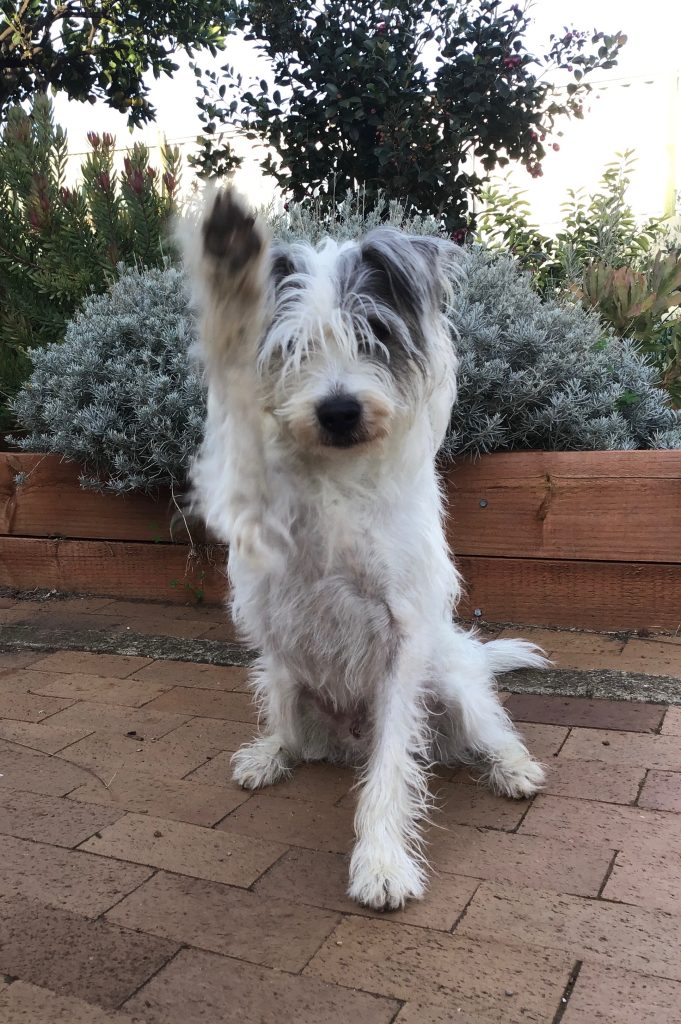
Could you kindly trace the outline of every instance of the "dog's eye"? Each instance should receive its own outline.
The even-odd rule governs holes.
[[[389,342],[391,335],[390,327],[381,319],[377,317],[370,317],[368,321],[369,326],[375,338],[381,343],[386,344]]]

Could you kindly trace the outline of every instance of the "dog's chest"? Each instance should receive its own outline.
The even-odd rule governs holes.
[[[358,694],[366,694],[369,686],[386,673],[395,654],[399,634],[390,608],[389,573],[382,557],[365,538],[359,539],[352,528],[335,530],[332,541],[320,531],[304,533],[294,537],[294,548],[289,557],[285,574],[263,575],[254,587],[248,624],[249,632],[256,633],[261,646],[278,657],[300,682],[326,694],[341,707]]]

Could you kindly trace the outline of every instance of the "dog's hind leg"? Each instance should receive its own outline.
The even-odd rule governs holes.
[[[262,707],[265,731],[253,741],[241,747],[232,757],[233,779],[244,788],[255,789],[271,785],[290,775],[295,764],[301,759],[299,730],[298,693],[294,682],[283,668],[262,663],[256,678],[256,691]]]
[[[351,857],[349,895],[359,903],[379,909],[398,909],[410,898],[419,898],[424,894],[426,881],[420,841],[420,820],[424,817],[428,804],[427,778],[423,755],[426,747],[427,721],[419,686],[424,667],[422,656],[410,649],[408,639],[398,651],[395,668],[379,687],[374,701],[372,745],[367,765],[364,771],[355,820],[355,829],[358,838]]]
[[[487,645],[453,627],[447,629],[438,648],[435,669],[435,684],[437,694],[451,716],[451,756],[480,758],[486,762],[485,779],[493,790],[503,795],[516,798],[529,797],[542,787],[544,779],[543,769],[531,756],[498,698],[492,668],[500,656],[498,649],[488,654],[485,649]],[[522,649],[525,653],[526,663],[539,664],[541,660],[530,644],[516,651],[516,662],[508,667],[520,667]]]

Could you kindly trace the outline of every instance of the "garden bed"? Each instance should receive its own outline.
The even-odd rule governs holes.
[[[678,629],[681,618],[681,451],[637,451],[629,452],[535,452],[488,455],[474,463],[462,462],[444,473],[448,498],[450,540],[468,589],[460,613],[484,622],[514,622],[602,629]],[[218,603],[226,596],[225,552],[189,527],[197,547],[193,553],[186,526],[169,494],[156,500],[140,495],[113,497],[80,490],[77,469],[53,456],[0,453],[0,586],[21,589],[54,588],[60,591],[174,601]],[[23,484],[14,483],[17,473],[26,474]]]

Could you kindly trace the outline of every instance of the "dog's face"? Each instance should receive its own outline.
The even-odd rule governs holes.
[[[454,397],[454,358],[448,325],[442,310],[456,261],[456,248],[441,240],[408,236],[388,228],[375,230],[362,243],[325,243],[319,250],[305,244],[273,248],[271,255],[271,302],[269,325],[260,348],[260,368],[267,404],[284,436],[298,448],[317,451],[364,450],[414,422],[438,390],[450,408]]]

